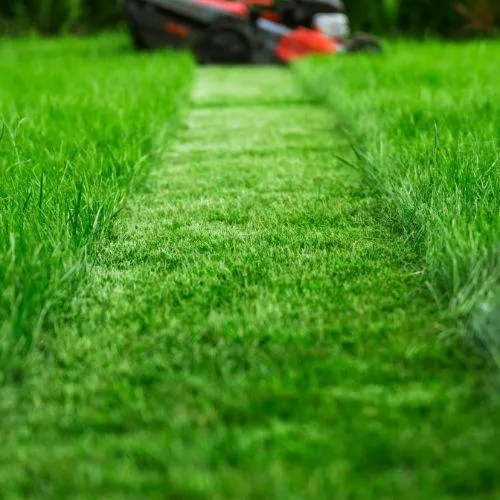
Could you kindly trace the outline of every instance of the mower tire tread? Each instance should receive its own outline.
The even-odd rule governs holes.
[[[223,18],[215,23],[204,33],[199,42],[196,51],[196,58],[200,64],[207,64],[211,63],[222,64],[248,64],[253,62],[255,58],[256,48],[256,39],[254,31],[249,23],[231,18]]]

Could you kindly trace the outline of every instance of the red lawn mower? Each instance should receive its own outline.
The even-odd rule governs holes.
[[[125,13],[133,41],[137,49],[151,49],[166,47],[191,50],[200,64],[261,64],[266,63],[287,64],[306,55],[364,51],[379,52],[383,49],[378,39],[370,35],[362,34],[350,36],[349,24],[342,0],[278,0],[276,4],[269,0],[232,1],[228,0],[124,0]]]

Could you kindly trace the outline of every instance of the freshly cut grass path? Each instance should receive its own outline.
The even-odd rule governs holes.
[[[379,223],[376,200],[364,193],[355,174],[333,156],[348,154],[348,146],[334,133],[331,112],[315,104],[297,87],[291,72],[277,68],[228,69],[200,69],[190,109],[162,167],[155,170],[143,190],[136,193],[103,246],[88,283],[44,351],[33,356],[23,385],[1,388],[2,433],[0,487],[5,497],[112,498],[370,498],[491,498],[500,495],[500,409],[489,393],[489,380],[482,363],[466,350],[439,337],[454,327],[427,295],[419,262],[410,245]]]

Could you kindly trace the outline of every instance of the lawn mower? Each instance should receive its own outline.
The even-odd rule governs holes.
[[[381,44],[376,37],[364,34],[350,36],[349,24],[342,0],[278,0],[276,4],[269,0],[232,1],[228,0],[124,0],[125,13],[132,38],[137,49],[151,49],[166,47],[191,50],[200,64],[262,64],[267,63],[286,64],[310,54],[328,54],[363,51],[381,52]]]

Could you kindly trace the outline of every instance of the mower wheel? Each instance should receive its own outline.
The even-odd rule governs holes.
[[[358,52],[381,53],[383,49],[382,45],[379,39],[375,36],[363,33],[355,34],[346,41],[346,51],[351,53]]]
[[[128,26],[132,41],[135,49],[139,51],[146,51],[150,48],[142,36],[139,29],[135,23],[130,22]]]
[[[246,22],[230,19],[224,19],[215,23],[205,32],[200,41],[196,51],[197,59],[200,64],[247,64],[253,62],[255,51],[255,44],[254,35],[250,26]]]

